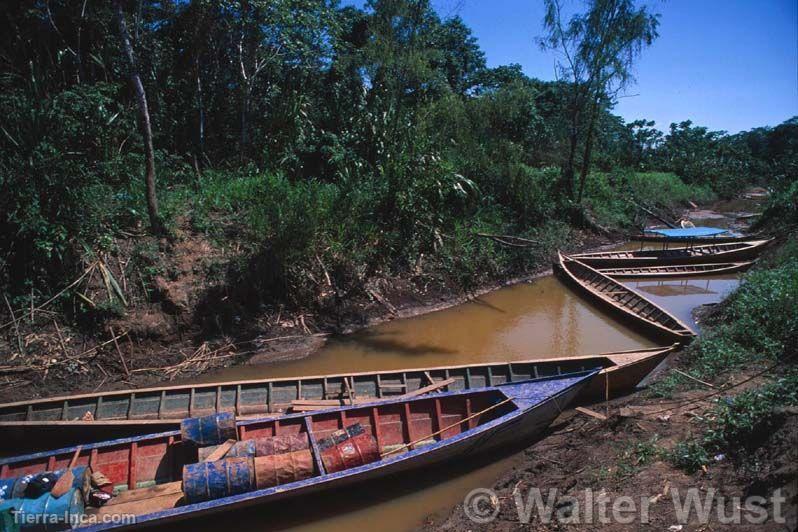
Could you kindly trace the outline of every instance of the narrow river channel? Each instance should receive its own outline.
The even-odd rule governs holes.
[[[201,382],[293,376],[526,359],[588,354],[653,346],[652,342],[585,301],[552,276],[544,276],[533,281],[497,290],[468,303],[422,316],[388,322],[345,337],[330,340],[325,347],[305,359],[272,364],[233,367],[202,376]],[[383,532],[403,532],[421,526],[425,517],[447,512],[474,488],[489,486],[518,460],[518,455],[511,452],[501,457],[486,457],[481,463],[449,464],[438,469],[418,471],[396,478],[278,504],[258,506],[253,509],[203,521],[199,528],[215,531],[234,522],[236,528],[250,530],[379,530]],[[696,306],[719,301],[738,285],[738,275],[662,281],[635,281],[626,283],[672,312],[686,323],[695,327],[690,311]]]

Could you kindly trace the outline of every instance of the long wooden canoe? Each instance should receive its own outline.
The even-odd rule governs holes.
[[[579,261],[585,264],[599,269],[692,264],[738,262],[756,257],[772,239],[731,243],[695,246],[660,250],[636,250],[595,252],[571,255],[571,258]]]
[[[594,301],[600,304],[622,318],[637,326],[644,332],[655,338],[687,343],[696,335],[690,328],[668,312],[636,291],[574,258],[558,253],[559,259],[556,269],[564,279],[587,295]]]
[[[657,233],[642,233],[629,236],[630,240],[644,242],[681,244],[685,245],[694,244],[718,244],[751,241],[758,239],[761,235],[755,234],[751,235],[725,234],[714,236],[683,238],[676,238],[655,234]]]
[[[31,400],[0,405],[0,449],[13,452],[42,448],[40,444],[65,445],[174,429],[183,418],[231,410],[238,416],[280,414],[302,401],[321,406],[325,401],[356,401],[395,398],[452,379],[443,389],[453,391],[494,385],[600,367],[603,374],[578,398],[582,402],[604,399],[607,389],[612,397],[629,392],[675,349],[675,346],[605,353],[599,355],[409,369],[403,370],[225,382],[205,384],[157,387]],[[83,420],[88,411],[93,421]]]
[[[78,529],[88,531],[138,527],[148,524],[160,524],[224,511],[230,512],[243,507],[346,486],[380,477],[406,472],[457,458],[465,458],[515,442],[528,441],[542,432],[597,375],[595,370],[412,399],[397,399],[304,414],[293,414],[282,417],[237,421],[238,440],[294,434],[307,435],[315,472],[308,478],[261,489],[247,486],[240,493],[191,504],[186,502],[183,466],[197,461],[197,451],[181,439],[181,431],[171,431],[68,448],[0,460],[0,481],[64,468],[77,452],[77,466],[88,466],[108,477],[118,497],[101,508],[87,507]],[[356,423],[362,427],[365,437],[373,443],[379,456],[369,463],[353,466],[350,461],[337,472],[327,472],[320,451],[320,440]],[[135,520],[129,518],[103,523],[102,515],[135,515]]]
[[[656,278],[679,277],[690,277],[720,275],[747,270],[752,265],[754,261],[747,261],[749,262],[696,264],[661,266],[610,268],[598,269],[599,272],[616,279],[621,278]]]

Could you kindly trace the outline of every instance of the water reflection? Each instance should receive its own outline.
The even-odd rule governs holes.
[[[655,303],[663,307],[693,329],[699,330],[698,324],[693,320],[692,310],[701,305],[719,302],[738,286],[740,277],[737,273],[724,276],[717,276],[692,279],[644,280],[624,281],[625,285],[637,290]]]
[[[279,363],[229,368],[202,376],[202,382],[225,380],[312,375],[357,371],[371,371],[424,366],[434,366],[576,355],[653,346],[654,344],[626,326],[605,315],[601,310],[587,303],[553,277],[547,276],[531,282],[504,288],[482,296],[474,301],[448,309],[412,318],[396,320],[343,337],[331,339],[323,348],[307,358]]]

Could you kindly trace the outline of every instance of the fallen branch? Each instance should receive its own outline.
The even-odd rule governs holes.
[[[576,407],[575,410],[583,414],[603,421],[608,419],[607,416],[584,407]]]
[[[692,376],[687,373],[675,368],[672,368],[674,372],[675,372],[694,381],[711,388],[716,388],[715,386],[709,383]]]
[[[115,346],[117,352],[119,356],[124,370],[127,377],[130,378],[130,372],[129,370],[123,354],[117,341],[116,336],[113,330],[113,328],[109,327],[109,330],[112,336],[112,339]]]
[[[367,292],[371,297],[386,307],[390,313],[396,315],[397,311],[395,307],[385,298],[375,290],[371,289],[368,289]]]
[[[126,331],[104,342],[77,354],[66,357],[51,364],[52,365],[56,365],[64,363],[69,361],[78,360],[87,355],[107,345],[112,343],[128,334]],[[38,367],[30,367],[30,369],[42,369],[44,368]]]
[[[254,351],[244,351],[235,353],[219,354],[222,351],[235,348],[235,344],[230,343],[209,352],[207,343],[204,343],[189,356],[179,363],[163,367],[133,369],[130,373],[153,372],[157,372],[162,373],[172,380],[182,372],[187,371],[201,372],[206,370],[210,366],[211,362],[222,359],[246,355],[254,353]]]
[[[476,236],[493,240],[498,243],[513,247],[519,247],[523,248],[543,245],[540,241],[528,239],[521,237],[510,235],[500,235],[481,233],[474,233]]]
[[[17,373],[25,372],[30,370],[31,368],[25,366],[0,366],[0,374]]]
[[[661,216],[657,214],[651,210],[636,202],[631,200],[629,200],[632,204],[644,212],[655,218],[665,224],[670,228],[677,228],[676,224],[673,223]]]

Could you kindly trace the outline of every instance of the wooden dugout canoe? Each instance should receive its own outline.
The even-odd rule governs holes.
[[[603,374],[580,395],[579,402],[603,400],[608,389],[611,396],[628,393],[677,347],[673,346],[604,353],[598,355],[410,369],[404,370],[226,382],[207,384],[155,387],[31,400],[0,405],[0,448],[13,452],[43,448],[42,444],[59,446],[175,429],[183,418],[231,410],[238,416],[280,414],[290,409],[294,401],[313,401],[338,400],[344,403],[349,397],[348,390],[352,390],[356,400],[387,399],[415,392],[431,384],[454,379],[444,390],[455,391],[560,374],[600,367]],[[92,413],[93,421],[81,421],[86,412]]]
[[[760,238],[760,235],[756,234],[751,235],[725,234],[714,236],[684,238],[676,238],[655,234],[657,233],[642,233],[629,236],[630,240],[643,242],[677,244],[687,245],[694,244],[715,244],[732,243],[750,241]]]
[[[749,262],[727,263],[717,263],[682,265],[637,267],[611,268],[599,269],[598,272],[616,279],[621,278],[658,278],[681,277],[691,277],[720,275],[748,270],[754,261]]]
[[[587,295],[595,302],[602,305],[618,316],[639,327],[642,331],[655,338],[687,343],[695,336],[695,332],[667,311],[634,290],[591,267],[559,252],[559,262],[554,268],[567,282]]]
[[[705,245],[659,250],[643,250],[607,251],[570,255],[570,259],[575,259],[588,266],[600,269],[693,264],[738,262],[756,257],[773,239],[730,243]]]
[[[87,465],[106,476],[119,494],[134,490],[100,508],[87,507],[86,516],[96,515],[94,524],[88,519],[80,521],[79,530],[101,530],[167,523],[318,492],[325,489],[342,489],[356,483],[427,467],[452,459],[462,459],[512,443],[528,441],[541,433],[598,373],[598,369],[588,371],[412,399],[399,399],[303,414],[293,414],[282,417],[238,421],[239,440],[290,434],[307,434],[316,471],[308,478],[192,504],[186,503],[180,480],[184,478],[183,466],[197,461],[197,450],[181,442],[179,430],[85,445],[81,448],[67,448],[0,460],[0,480],[64,468],[77,450],[77,465]],[[356,423],[372,438],[380,456],[377,460],[328,474],[319,452],[319,440]],[[102,515],[135,515],[135,521],[128,519],[102,523]]]

